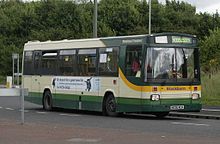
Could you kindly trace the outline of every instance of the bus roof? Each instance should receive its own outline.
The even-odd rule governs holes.
[[[50,50],[63,49],[82,48],[106,47],[106,45],[104,42],[104,41],[109,40],[116,40],[134,38],[143,38],[148,36],[152,36],[169,35],[179,35],[184,36],[195,37],[194,35],[175,33],[157,33],[155,34],[150,34],[152,35],[147,34],[139,35],[121,36],[105,37],[96,38],[78,39],[69,40],[67,39],[55,41],[51,41],[51,40],[41,42],[37,40],[35,41],[28,41],[24,46],[24,50]]]
[[[124,36],[106,37],[97,38],[79,39],[70,40],[66,39],[57,41],[53,41],[49,40],[47,41],[41,42],[37,40],[38,41],[28,41],[24,46],[24,50],[45,50],[45,49],[49,50],[64,49],[81,48],[101,47],[106,47],[106,46],[102,40],[106,40],[123,39],[137,37],[143,37],[147,36],[146,34],[144,35],[138,35]]]

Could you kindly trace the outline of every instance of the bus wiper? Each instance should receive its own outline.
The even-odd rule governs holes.
[[[182,67],[182,76],[183,78],[187,78],[187,60],[184,49],[182,47],[183,57],[184,63],[183,63],[181,67]]]
[[[183,53],[184,62],[185,64],[186,57],[185,52],[183,48],[181,48]]]

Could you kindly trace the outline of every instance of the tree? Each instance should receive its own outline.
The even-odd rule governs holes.
[[[212,16],[210,14],[206,13],[201,13],[198,15],[199,23],[196,28],[197,29],[197,33],[198,37],[202,39],[206,36],[209,36],[210,32],[209,34],[210,30],[213,30],[213,23]]]
[[[137,25],[138,25],[140,16],[139,12],[137,9],[138,5],[138,1],[136,0],[123,0],[119,1],[111,0],[101,0],[99,3],[99,16],[105,24],[105,25],[110,27],[112,30],[112,31],[116,33],[116,35],[123,35],[136,34],[135,30]]]
[[[210,32],[210,36],[206,36],[203,41],[202,39],[200,46],[201,48],[201,60],[203,68],[204,71],[207,72],[212,73],[218,70],[219,70],[220,62],[220,29],[216,28],[218,29],[212,30]]]
[[[166,0],[165,10],[164,17],[166,18],[164,26],[163,31],[180,32],[183,33],[196,34],[196,29],[195,29],[198,24],[198,22],[196,18],[196,8],[193,6],[185,2],[176,1],[174,0],[172,1]]]

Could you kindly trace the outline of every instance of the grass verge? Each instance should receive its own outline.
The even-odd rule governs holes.
[[[202,79],[202,101],[203,105],[212,106],[220,106],[220,71],[212,75],[211,76],[211,77],[208,75],[203,74]]]

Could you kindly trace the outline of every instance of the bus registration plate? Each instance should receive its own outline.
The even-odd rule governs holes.
[[[184,105],[172,105],[171,107],[170,105],[170,110],[183,110],[185,108]]]

